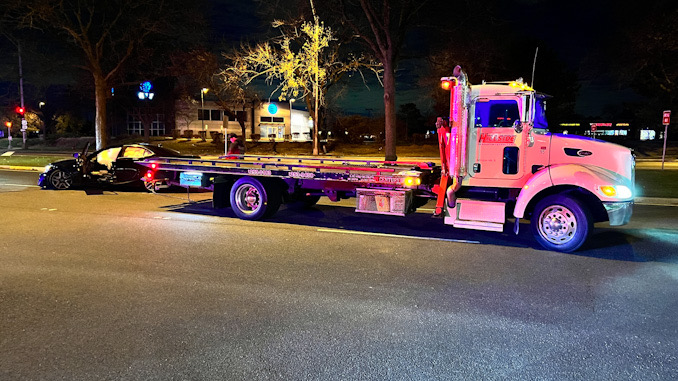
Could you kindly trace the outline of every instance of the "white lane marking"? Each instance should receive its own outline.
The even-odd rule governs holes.
[[[364,235],[373,236],[379,236],[384,237],[395,238],[416,239],[420,240],[441,241],[459,243],[463,243],[480,244],[479,241],[464,240],[454,239],[449,239],[429,237],[423,237],[403,235],[391,234],[383,233],[365,232],[345,230],[335,229],[330,229],[320,228],[316,231],[321,232],[337,233],[346,234]]]
[[[14,153],[14,151],[8,151],[0,155],[1,156],[12,156]]]

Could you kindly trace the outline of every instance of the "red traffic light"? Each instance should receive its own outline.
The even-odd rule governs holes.
[[[20,106],[17,106],[15,110],[16,112],[17,113],[21,115],[22,117],[25,113],[25,108]]]

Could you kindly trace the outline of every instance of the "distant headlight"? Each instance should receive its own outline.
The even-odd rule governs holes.
[[[621,199],[625,199],[632,198],[633,193],[628,187],[621,185],[614,186],[608,185],[600,186],[599,188],[602,194],[608,197],[613,197]]]

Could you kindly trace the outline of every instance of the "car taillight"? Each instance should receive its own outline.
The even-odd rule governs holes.
[[[152,181],[154,178],[154,171],[150,171],[150,170],[146,173],[145,177],[147,181]]]

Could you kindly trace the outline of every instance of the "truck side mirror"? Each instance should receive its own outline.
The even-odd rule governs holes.
[[[513,129],[514,129],[516,133],[521,133],[523,129],[523,126],[520,120],[515,120],[513,124]]]

